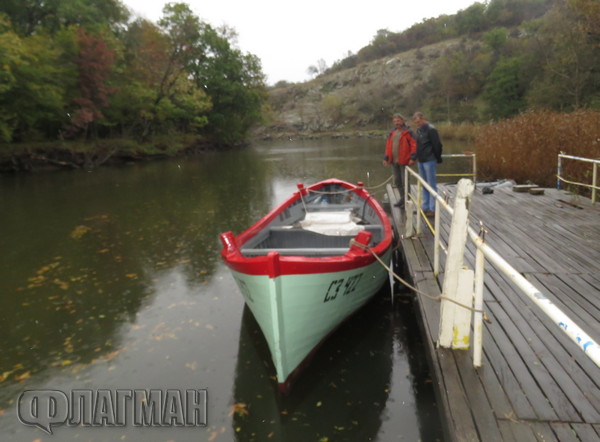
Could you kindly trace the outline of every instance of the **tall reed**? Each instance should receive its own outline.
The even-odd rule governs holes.
[[[558,154],[562,152],[569,155],[595,159],[600,158],[600,112],[593,110],[582,110],[567,114],[545,111],[532,111],[511,119],[485,125],[478,129],[474,143],[477,156],[478,175],[481,179],[490,180],[509,178],[519,183],[531,182],[546,187],[553,187],[556,183],[557,162]],[[591,184],[591,164],[569,160],[564,163],[563,176],[575,181]]]

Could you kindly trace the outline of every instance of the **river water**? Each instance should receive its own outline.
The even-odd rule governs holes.
[[[442,440],[442,433],[433,391],[410,298],[386,286],[374,301],[337,331],[303,372],[288,398],[276,393],[273,368],[266,344],[220,256],[219,232],[241,232],[289,196],[299,182],[310,184],[332,176],[352,182],[363,181],[380,201],[391,170],[381,167],[384,140],[378,139],[263,142],[247,149],[85,171],[54,172],[0,177],[0,333],[0,441],[351,441]],[[115,392],[121,390],[172,391],[207,390],[206,426],[139,426],[130,415],[121,426],[107,417],[114,402],[95,402],[92,425],[47,425],[60,420],[61,411],[38,409],[40,402],[18,412],[19,398],[27,390],[53,390],[71,398],[72,391]],[[54,435],[26,423],[45,425]]]

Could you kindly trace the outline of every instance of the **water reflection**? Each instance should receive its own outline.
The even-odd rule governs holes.
[[[304,370],[287,397],[278,395],[274,372],[267,345],[261,332],[249,309],[245,307],[242,322],[234,393],[235,407],[233,425],[238,441],[271,439],[281,441],[337,440],[365,441],[375,439],[381,425],[382,412],[388,400],[392,367],[392,335],[389,325],[381,318],[381,305],[373,302],[347,322],[319,349],[310,365]]]

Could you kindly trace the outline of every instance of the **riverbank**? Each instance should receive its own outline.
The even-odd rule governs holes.
[[[165,137],[157,138],[145,143],[141,143],[134,140],[126,139],[98,140],[90,143],[74,142],[54,142],[26,143],[15,145],[7,145],[0,149],[0,173],[13,173],[32,172],[61,169],[77,169],[92,170],[105,165],[120,165],[143,161],[149,161],[173,157],[197,154],[202,152],[229,149],[235,146],[217,145],[207,140],[192,136],[185,135],[169,138]]]

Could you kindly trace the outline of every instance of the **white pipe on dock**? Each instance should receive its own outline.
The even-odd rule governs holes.
[[[473,229],[469,228],[469,234],[471,238],[484,254],[487,259],[494,264],[519,287],[522,291],[555,322],[572,341],[576,343],[595,364],[600,367],[600,346],[585,332],[547,297],[543,294],[496,252],[486,244],[478,240],[479,236]]]

